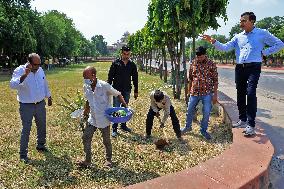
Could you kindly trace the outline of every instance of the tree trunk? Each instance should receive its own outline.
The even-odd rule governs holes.
[[[185,36],[182,36],[181,41],[182,58],[183,69],[184,79],[184,89],[185,101],[187,105],[188,99],[188,92],[187,88],[188,84],[187,74],[186,61],[185,46]]]
[[[152,65],[152,51],[151,49],[149,53],[150,65],[150,75],[151,75],[153,70]]]
[[[168,73],[167,69],[166,54],[165,46],[163,46],[162,49],[162,56],[163,62],[162,63],[164,66],[164,83],[167,83],[167,79]]]
[[[178,43],[177,46],[177,53],[176,51],[177,57],[176,56],[177,60],[176,69],[177,74],[176,81],[177,86],[176,89],[176,99],[180,99],[181,93],[181,76],[180,67],[181,53],[180,53],[182,49],[181,46],[179,49],[178,47]],[[180,46],[182,45],[180,42]]]

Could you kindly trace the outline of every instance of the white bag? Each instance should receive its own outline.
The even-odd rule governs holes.
[[[83,108],[81,109],[76,110],[70,114],[71,118],[83,118],[83,113],[84,109]]]

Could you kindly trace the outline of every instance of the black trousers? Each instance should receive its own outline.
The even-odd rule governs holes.
[[[178,138],[181,137],[180,124],[175,112],[174,108],[171,104],[170,109],[170,115],[172,122],[173,129],[175,133]],[[150,108],[147,115],[146,124],[146,133],[147,135],[151,135],[152,125],[153,127],[153,121],[156,114],[151,107]],[[159,110],[160,112],[160,109]]]
[[[256,90],[261,71],[261,64],[259,63],[252,63],[248,64],[242,65],[237,65],[235,69],[235,78],[237,93],[237,104],[239,112],[239,119],[243,121],[248,121],[249,126],[255,127],[255,120],[257,109],[257,103]]]

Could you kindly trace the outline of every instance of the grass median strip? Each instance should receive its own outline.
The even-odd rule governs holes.
[[[27,165],[19,162],[19,143],[21,128],[21,122],[18,111],[19,106],[16,100],[16,92],[9,89],[9,79],[0,79],[1,94],[0,101],[0,185],[9,188],[38,188],[42,187],[61,188],[107,188],[120,187],[144,181],[192,167],[220,154],[232,142],[232,133],[228,125],[222,123],[222,118],[218,117],[217,110],[213,110],[210,122],[209,131],[212,135],[213,139],[209,142],[204,139],[199,132],[200,127],[197,122],[193,124],[193,131],[184,136],[186,143],[180,143],[176,138],[169,118],[164,129],[168,136],[170,145],[162,151],[156,149],[154,141],[165,136],[159,128],[159,122],[155,118],[152,133],[153,139],[148,140],[144,138],[146,117],[150,104],[149,93],[155,89],[162,89],[171,95],[172,91],[170,86],[166,85],[156,76],[152,76],[139,72],[139,97],[135,101],[132,94],[129,106],[134,109],[135,113],[128,126],[133,129],[133,133],[125,133],[119,130],[119,137],[112,139],[114,168],[108,169],[104,168],[105,153],[100,132],[95,133],[92,144],[93,156],[93,164],[90,168],[82,170],[78,169],[75,164],[77,160],[84,158],[81,136],[82,132],[78,126],[79,122],[68,117],[59,104],[63,103],[61,97],[76,97],[78,88],[82,93],[83,78],[81,73],[87,64],[73,65],[66,68],[62,68],[47,72],[47,77],[55,105],[47,108],[47,144],[51,153],[43,154],[38,153],[36,149],[36,129],[34,124],[30,135],[29,152],[29,157],[33,160]],[[186,111],[185,101],[172,99],[182,128],[184,126]],[[110,63],[89,63],[97,68],[97,75],[99,79],[106,80]],[[202,116],[198,115],[199,121]]]

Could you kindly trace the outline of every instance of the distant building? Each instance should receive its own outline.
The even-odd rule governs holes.
[[[113,45],[114,46],[107,46],[107,49],[110,55],[111,55],[116,52],[117,48]]]
[[[122,46],[127,45],[127,41],[128,37],[130,34],[127,30],[123,35],[120,40],[117,40],[117,42],[113,44],[114,48],[117,49],[121,49]]]

